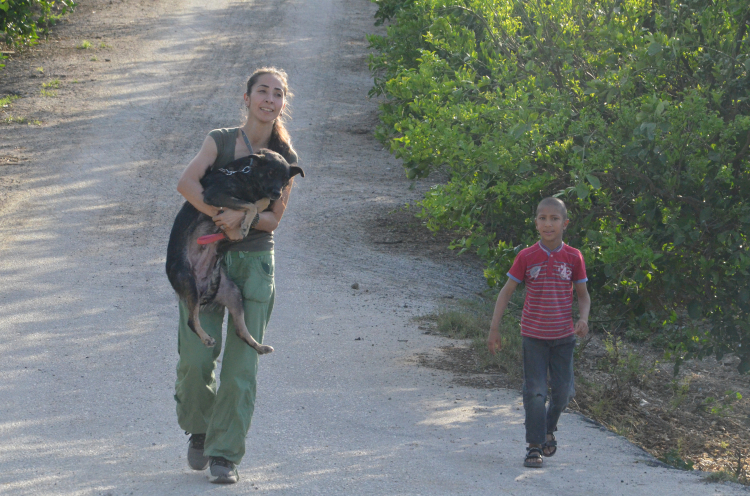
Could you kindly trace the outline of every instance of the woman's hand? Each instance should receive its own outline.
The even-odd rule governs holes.
[[[229,209],[220,209],[219,214],[211,218],[212,220],[224,233],[227,238],[233,241],[237,241],[243,239],[241,228],[242,223],[245,217],[245,212]]]

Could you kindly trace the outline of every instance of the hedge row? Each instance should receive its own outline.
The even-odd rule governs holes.
[[[535,206],[542,197],[557,195],[569,205],[571,221],[565,240],[585,252],[594,304],[606,309],[612,322],[624,322],[637,337],[658,339],[681,358],[735,353],[741,357],[741,371],[750,371],[750,254],[747,247],[750,224],[750,4],[745,0],[378,0],[378,23],[387,23],[387,35],[369,37],[375,52],[369,63],[376,82],[371,94],[384,96],[377,135],[403,161],[408,178],[424,177],[436,170],[446,171],[450,180],[432,189],[420,204],[429,228],[453,230],[456,248],[475,251],[486,260],[486,277],[491,286],[502,282],[516,252],[538,240],[532,221]]]
[[[1,40],[5,45],[11,48],[36,44],[40,36],[46,35],[50,26],[63,15],[72,10],[76,3],[71,0],[0,0],[0,24],[3,28]],[[4,55],[0,53],[0,61],[7,59]],[[0,68],[5,66],[1,62]]]

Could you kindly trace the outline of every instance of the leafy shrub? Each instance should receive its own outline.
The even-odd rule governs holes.
[[[727,416],[732,412],[733,408],[732,402],[743,399],[741,393],[730,390],[725,392],[724,396],[718,400],[713,397],[706,397],[701,404],[702,409],[708,413],[719,416]]]
[[[673,397],[670,402],[670,411],[674,411],[682,405],[688,397],[690,390],[690,378],[686,377],[681,382],[674,378],[669,387],[673,390]]]
[[[630,350],[623,344],[621,339],[610,334],[604,339],[605,355],[599,362],[599,368],[611,375],[604,393],[622,400],[632,399],[634,387],[642,388],[648,376],[653,373],[653,366],[644,363],[643,358],[634,351]]]
[[[388,24],[387,35],[369,37],[375,51],[369,63],[375,79],[372,95],[385,96],[377,135],[403,161],[408,178],[421,178],[437,170],[448,173],[449,182],[434,187],[421,202],[423,216],[429,228],[455,230],[454,248],[477,251],[486,261],[485,275],[491,286],[503,281],[517,250],[538,240],[532,221],[535,206],[542,197],[557,195],[567,202],[572,220],[565,241],[583,250],[596,305],[606,305],[613,315],[660,337],[678,359],[734,352],[741,357],[740,370],[750,371],[750,254],[748,250],[750,171],[750,4],[745,0],[559,0],[373,0],[379,5],[377,21]]]
[[[63,15],[73,9],[75,2],[71,0],[0,0],[0,24],[3,28],[1,41],[10,47],[33,45],[37,43],[40,35],[46,35],[51,24],[55,22]],[[0,61],[7,58],[0,53]],[[0,68],[5,66],[0,63]]]
[[[682,459],[679,453],[676,449],[671,449],[657,459],[665,463],[681,470],[693,470],[694,466],[693,462]]]
[[[736,475],[726,471],[710,472],[705,477],[705,481],[711,483],[717,483],[730,482],[741,483],[740,479]]]

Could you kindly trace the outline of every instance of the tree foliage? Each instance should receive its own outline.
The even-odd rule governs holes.
[[[463,250],[474,250],[486,260],[486,277],[491,285],[501,282],[519,248],[537,241],[532,219],[535,206],[542,197],[557,195],[567,202],[572,220],[565,241],[583,250],[596,303],[633,325],[657,335],[682,357],[738,353],[743,371],[750,370],[750,254],[748,248],[750,173],[750,4],[745,0],[378,0],[378,22],[387,24],[387,35],[369,37],[375,52],[370,62],[375,79],[372,95],[384,95],[378,136],[403,161],[408,178],[423,177],[438,169],[447,173],[450,180],[433,188],[421,203],[423,216],[431,229],[450,229],[457,233],[454,245]]]
[[[75,2],[71,0],[0,0],[0,23],[3,27],[1,41],[9,47],[13,47],[36,44],[40,36],[47,33],[50,25],[75,6]],[[6,58],[0,53],[0,61]],[[0,67],[4,66],[1,62]]]

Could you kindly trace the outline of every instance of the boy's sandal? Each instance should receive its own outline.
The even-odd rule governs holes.
[[[542,449],[538,447],[530,447],[527,451],[526,456],[524,460],[524,467],[537,468],[541,468],[543,463],[542,453]]]
[[[557,449],[557,445],[555,437],[553,433],[548,433],[548,436],[551,436],[552,439],[548,440],[542,445],[543,453],[544,457],[551,457],[555,454]]]

